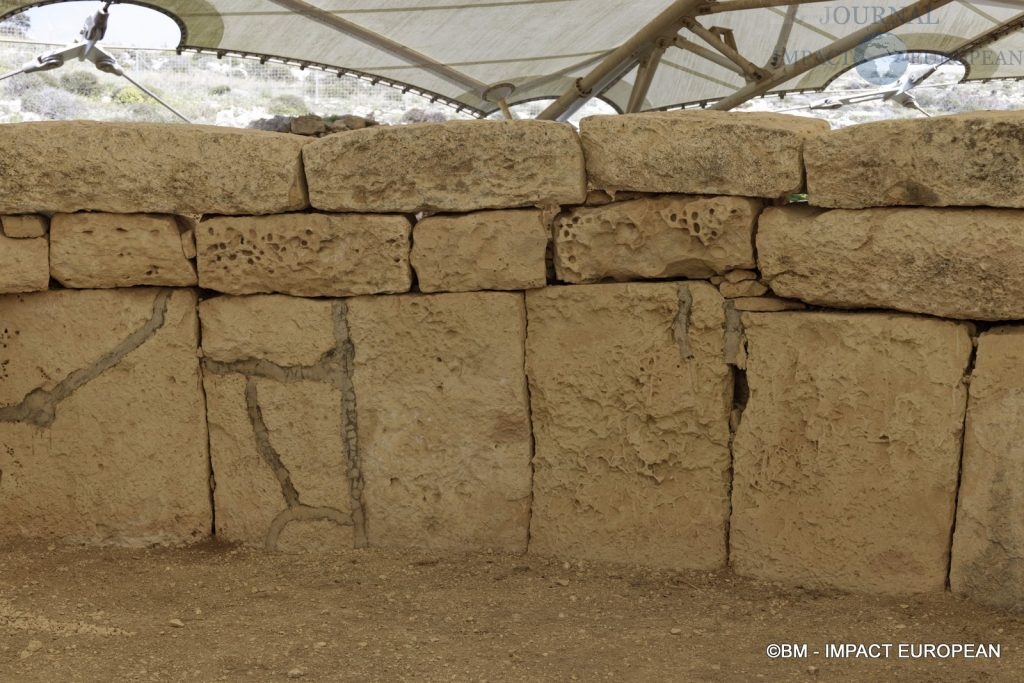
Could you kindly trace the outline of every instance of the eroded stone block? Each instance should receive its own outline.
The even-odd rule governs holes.
[[[993,111],[920,119],[882,121],[853,126],[830,132],[808,141],[805,152],[809,202],[816,206],[834,208],[857,208],[887,206],[983,206],[1024,208],[1020,179],[1024,172],[1024,114],[1011,111]]]
[[[26,214],[24,215],[14,215],[0,216],[0,232],[11,238],[34,238],[46,236],[48,230],[48,221],[46,216]]]
[[[5,172],[0,175],[0,213],[103,211],[117,213],[221,214],[236,215],[267,214],[306,209],[308,202],[300,154],[306,137],[224,127],[153,123],[113,123],[84,121],[15,123],[0,127],[0,147],[5,153]]]
[[[739,574],[787,583],[885,594],[944,590],[955,501],[966,392],[964,378],[973,345],[966,325],[932,319],[898,315],[787,312],[743,315],[747,349],[746,367],[750,396],[735,437],[731,530],[731,564]]]
[[[48,240],[44,237],[28,239],[16,238],[0,235],[0,294],[43,291],[49,288],[49,249]]]
[[[582,203],[586,195],[583,156],[578,137],[570,125],[546,121],[519,120],[513,121],[453,121],[403,126],[379,126],[321,138],[305,146],[303,154],[313,207],[327,211],[416,213],[422,211],[466,212],[481,209]]]
[[[529,524],[531,443],[523,355],[525,326],[522,294],[490,292],[386,297],[362,297],[348,301],[348,324],[355,351],[354,387],[358,405],[358,440],[370,545],[399,547],[422,546],[457,549],[482,548],[525,551]]]
[[[725,316],[723,299],[710,284],[617,284],[550,288],[527,293],[529,326],[527,360],[536,451],[534,462],[534,496],[530,552],[680,568],[716,568],[726,563],[726,527],[729,511],[729,422],[733,383],[724,355]]]
[[[201,222],[196,232],[200,286],[231,294],[278,292],[300,296],[343,296],[407,291],[411,285],[409,258],[411,225],[404,216],[306,214],[284,214],[273,216],[214,218]]]
[[[59,537],[77,542],[139,545],[187,542],[209,537],[211,524],[206,425],[197,356],[198,330],[195,293],[189,290],[130,289],[117,291],[67,290],[0,298],[0,493],[0,515],[5,521],[0,536]]]
[[[755,266],[753,247],[754,226],[761,208],[760,200],[731,197],[688,197],[676,196],[639,199],[592,208],[578,208],[562,215],[557,221],[555,233],[555,266],[559,279],[568,282],[584,282],[612,278],[618,280],[679,277],[704,278],[736,268],[751,268]]]
[[[325,300],[315,300],[279,295],[254,295],[241,297],[219,296],[204,300],[199,307],[203,333],[202,344],[205,357],[215,361],[230,362],[252,359],[264,359],[281,366],[312,366],[337,346],[333,303]]]
[[[910,208],[823,211],[805,207],[767,208],[760,219],[757,239],[759,263],[766,281],[775,293],[823,306],[845,308],[886,308],[961,319],[986,320],[1014,320],[1024,318],[1024,233],[1020,228],[1024,212],[1004,209],[944,209]]]
[[[596,189],[777,198],[803,188],[803,147],[805,140],[828,129],[827,122],[794,116],[766,113],[747,113],[704,111],[678,112],[589,117],[581,120],[580,129],[590,184]]]
[[[181,231],[174,215],[79,213],[54,215],[51,223],[50,246],[50,271],[53,277],[67,288],[107,288],[145,285],[166,286],[194,286],[197,282],[195,268],[183,249]]]
[[[976,365],[971,379],[956,530],[954,535],[950,581],[952,590],[989,604],[1018,609],[1024,606],[1024,328],[1004,327],[985,332],[979,339]]]
[[[546,256],[550,235],[543,212],[536,210],[507,210],[478,212],[461,216],[430,216],[415,225],[411,262],[416,272],[420,290],[424,292],[529,289],[546,285]]]

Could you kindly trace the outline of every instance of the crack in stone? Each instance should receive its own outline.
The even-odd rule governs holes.
[[[693,301],[692,295],[687,285],[681,285],[678,289],[678,311],[673,321],[672,327],[674,339],[679,348],[684,360],[690,360],[694,358],[689,339],[689,324]]]
[[[39,387],[29,392],[21,402],[16,405],[0,408],[0,422],[26,422],[38,427],[50,427],[55,420],[57,406],[76,391],[119,363],[130,353],[140,347],[157,333],[164,324],[171,294],[171,290],[165,290],[158,293],[154,301],[152,315],[145,324],[126,338],[110,351],[104,354],[91,365],[72,372],[51,389]]]
[[[349,484],[351,515],[355,548],[364,548],[368,546],[367,523],[363,494],[364,487],[358,438],[358,426],[357,403],[353,380],[355,351],[349,332],[347,319],[348,313],[347,304],[343,301],[338,301],[333,305],[332,315],[335,325],[336,350],[341,372],[337,373],[342,399],[342,441]]]
[[[338,372],[340,368],[338,349],[331,349],[316,364],[307,366],[283,366],[264,359],[249,358],[228,362],[204,358],[203,363],[204,369],[214,374],[241,374],[246,376],[272,380],[284,383],[303,381],[314,381],[339,386]]]
[[[725,363],[730,367],[732,379],[732,393],[728,427],[729,477],[727,493],[728,507],[725,528],[726,566],[731,564],[731,531],[733,508],[733,493],[735,470],[735,458],[734,441],[750,396],[750,392],[746,369],[747,351],[746,346],[747,342],[740,312],[736,310],[733,302],[728,300],[724,302],[725,322],[724,345],[723,351]]]
[[[248,416],[252,425],[258,452],[262,459],[269,465],[280,485],[282,494],[288,508],[300,505],[299,495],[291,480],[290,473],[270,441],[269,431],[264,420],[259,402],[255,378],[248,377],[246,384],[245,393]]]
[[[352,525],[352,520],[345,517],[343,513],[335,508],[310,506],[302,504],[298,504],[289,507],[279,513],[272,522],[269,528],[265,543],[265,547],[269,550],[277,550],[280,536],[289,523],[295,521],[330,521],[344,527]]]
[[[963,375],[963,382],[965,386],[964,407],[964,413],[960,431],[960,439],[955,486],[953,516],[947,546],[947,562],[945,587],[947,591],[951,590],[952,552],[955,535],[960,504],[960,495],[963,471],[963,463],[967,432],[967,423],[970,404],[970,394],[971,382],[976,365],[979,341],[977,330],[970,326],[969,331],[971,338],[972,346]]]

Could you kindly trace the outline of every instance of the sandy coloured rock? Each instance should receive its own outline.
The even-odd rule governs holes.
[[[144,214],[78,213],[54,215],[51,222],[50,239],[50,271],[52,276],[67,288],[105,288],[139,286],[194,286],[197,282],[195,267],[185,254],[178,222],[174,216]]]
[[[29,214],[15,215],[0,216],[0,233],[10,238],[34,238],[46,236],[48,230],[48,220],[46,216]]]
[[[279,295],[252,295],[248,296],[217,296],[202,301],[198,307],[202,326],[202,345],[204,356],[215,361],[230,362],[252,359],[264,359],[281,366],[312,366],[336,346],[335,327],[332,302],[324,300],[315,300]]]
[[[460,216],[441,215],[424,218],[414,227],[411,260],[420,290],[424,292],[531,289],[545,286],[547,276],[546,257],[550,234],[541,211],[526,209],[476,212]]]
[[[46,237],[32,238],[14,238],[0,235],[0,294],[43,291],[49,288],[49,245]]]
[[[404,216],[302,213],[270,216],[214,218],[201,222],[196,232],[199,278],[202,287],[230,294],[244,294],[277,292],[299,296],[344,296],[408,291],[412,281],[409,257],[411,225]]]
[[[767,208],[760,221],[757,239],[759,264],[765,280],[776,294],[818,305],[839,308],[885,308],[959,319],[990,320],[1014,320],[1024,318],[1024,232],[1020,228],[1024,213],[1018,210],[973,208],[969,209],[887,208],[823,211],[806,207]]]
[[[824,134],[807,142],[805,153],[809,202],[815,206],[833,208],[856,208],[894,206],[980,206],[1024,208],[1020,179],[1024,172],[1024,115],[1014,111],[990,111],[921,119],[882,121],[852,126]]]
[[[743,312],[775,312],[801,310],[806,309],[806,305],[802,302],[770,296],[759,296],[755,297],[741,297],[733,298],[729,300],[735,310]]]
[[[788,193],[801,191],[804,183],[803,147],[805,140],[828,129],[827,122],[794,116],[766,113],[747,113],[704,111],[683,111],[592,117],[582,119],[580,129],[590,185],[597,189],[778,198]]]
[[[570,125],[546,121],[518,120],[514,121],[454,121],[396,126],[378,126],[325,137],[307,144],[303,153],[313,207],[323,210],[386,213],[432,211],[466,212],[481,209],[582,203],[586,195],[583,156],[578,137]]]
[[[681,569],[708,569],[724,566],[726,559],[726,528],[729,512],[729,421],[733,384],[724,356],[725,321],[723,299],[708,283],[653,283],[554,287],[527,293],[528,320],[527,361],[536,452],[534,460],[534,497],[530,552],[626,562]]]
[[[82,121],[59,121],[10,124],[0,127],[0,148],[5,150],[6,173],[0,174],[0,213],[103,211],[117,213],[271,214],[307,208],[308,202],[301,162],[301,147],[308,141],[304,137],[224,127],[153,123],[117,123]]]
[[[720,293],[726,298],[732,299],[746,297],[760,297],[768,292],[768,288],[763,284],[755,280],[745,280],[733,283],[729,282],[722,282],[719,286]]]
[[[1024,479],[1024,327],[1002,327],[984,333],[979,337],[976,366],[971,379],[956,527],[953,543],[950,584],[953,591],[984,603],[1015,609],[1024,608],[1024,499],[1017,488]]]
[[[357,403],[358,440],[370,545],[383,547],[486,548],[525,552],[530,514],[531,442],[528,401],[523,365],[525,318],[522,294],[483,292],[358,298],[348,301],[348,325],[355,352],[353,381]]]
[[[903,315],[790,312],[743,315],[750,395],[734,440],[730,563],[739,574],[798,585],[883,593],[942,591],[945,585],[966,401],[964,377],[973,348],[967,325]]]
[[[702,278],[734,269],[754,267],[753,236],[755,223],[762,206],[759,200],[734,197],[707,197],[665,196],[620,202],[598,207],[582,207],[563,214],[555,222],[555,266],[559,279],[573,283],[593,281],[609,278],[620,280],[679,277]]]
[[[66,290],[1,298],[0,395],[0,515],[6,521],[0,536],[57,537],[78,542],[141,545],[197,541],[209,536],[211,524],[206,425],[196,349],[198,341],[195,292],[189,290],[125,289],[121,290]]]

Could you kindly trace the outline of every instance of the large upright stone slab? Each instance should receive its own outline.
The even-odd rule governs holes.
[[[350,455],[345,436],[350,413],[345,397],[350,388],[344,358],[345,337],[342,304],[330,301],[314,301],[282,296],[251,296],[210,298],[200,305],[204,344],[203,376],[206,393],[218,538],[281,550],[316,550],[352,548],[361,525],[355,523]]]
[[[784,312],[743,314],[749,399],[734,440],[730,563],[739,574],[798,585],[886,593],[944,590],[955,504],[962,428],[966,405],[965,374],[973,346],[966,325],[901,315]]]
[[[190,290],[65,290],[29,295],[0,297],[0,430],[0,536],[57,537],[79,542],[139,545],[187,542],[209,537],[211,526],[206,424],[197,355],[198,330],[195,293]]]
[[[359,461],[364,483],[368,538],[370,545],[398,547],[421,546],[452,549],[488,548],[522,552],[526,549],[530,512],[530,473],[531,443],[528,402],[523,365],[525,329],[523,295],[489,292],[356,298],[348,302],[348,325],[355,351],[353,380],[357,404]]]
[[[760,220],[757,238],[758,258],[764,279],[776,294],[823,306],[838,308],[886,308],[960,319],[987,320],[1015,320],[1024,318],[1024,236],[1022,211],[1002,209],[944,209],[910,208],[823,211],[806,207],[767,208]]]
[[[1024,608],[1024,327],[995,328],[981,335],[978,343],[977,362],[971,380],[956,528],[954,537],[950,581],[952,590],[982,602],[1017,609]]]
[[[725,360],[725,303],[714,288],[704,283],[618,284],[550,288],[527,293],[529,326],[527,360],[536,451],[534,462],[534,496],[530,552],[677,568],[706,569],[724,566],[726,559],[726,528],[729,512],[729,421],[734,383]]]
[[[735,269],[755,267],[753,244],[754,227],[761,208],[760,200],[734,197],[665,196],[632,200],[595,207],[582,207],[563,214],[555,226],[555,268],[560,280],[576,283],[610,278],[620,280],[671,278],[703,278]]]
[[[801,191],[804,185],[803,145],[806,139],[828,130],[827,122],[782,114],[703,111],[678,112],[588,117],[581,121],[580,130],[590,184],[596,189],[691,194],[728,195],[774,198]]]
[[[186,255],[178,222],[173,215],[80,213],[76,214],[57,214],[52,218],[50,233],[50,272],[55,279],[67,288],[103,288],[141,286],[194,286],[197,282],[195,267]]]
[[[424,218],[415,225],[411,262],[416,272],[420,291],[427,292],[531,289],[545,286],[547,279],[547,251],[550,240],[550,231],[544,211],[521,209],[477,212],[459,216],[440,215]]]
[[[49,288],[49,245],[46,237],[30,238],[12,238],[0,234],[0,294],[43,291]]]
[[[328,211],[413,213],[423,211],[464,212],[489,208],[508,208],[582,203],[586,195],[583,157],[578,137],[570,125],[546,121],[519,120],[513,121],[454,121],[403,126],[379,126],[321,138],[305,146],[303,154],[313,207]]]
[[[245,294],[278,292],[300,296],[346,296],[409,291],[412,279],[409,263],[411,224],[404,216],[302,214],[250,217],[219,217],[200,222],[196,231],[199,278],[202,287],[230,294]]]
[[[222,214],[241,215],[279,213],[308,207],[300,150],[306,142],[304,137],[233,128],[159,123],[109,123],[78,121],[10,124],[0,127],[0,149],[4,149],[4,166],[0,176],[0,213],[71,213],[84,210],[123,213]]]
[[[952,116],[876,122],[853,126],[830,132],[808,141],[805,153],[809,202],[816,206],[832,208],[857,208],[887,206],[980,206],[1024,208],[1024,188],[1020,180],[1024,173],[1024,113],[1005,111],[1001,112],[977,112]]]

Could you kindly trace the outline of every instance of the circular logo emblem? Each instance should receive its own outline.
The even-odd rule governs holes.
[[[884,86],[894,83],[906,72],[909,63],[906,45],[897,37],[890,33],[884,33],[870,36],[860,43],[855,49],[854,53],[857,64],[856,70],[861,77],[870,84],[877,86]]]

